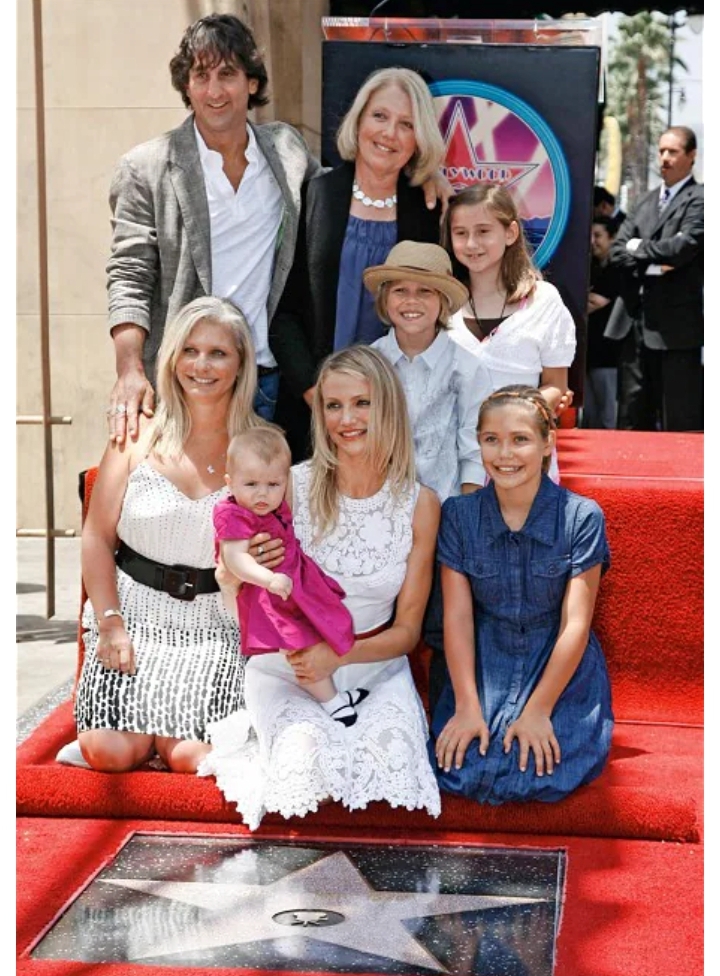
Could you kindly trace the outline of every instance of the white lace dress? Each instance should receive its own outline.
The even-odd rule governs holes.
[[[267,810],[286,817],[301,816],[317,809],[320,800],[330,797],[351,809],[365,808],[371,801],[384,800],[392,806],[426,810],[435,817],[440,813],[440,795],[427,755],[427,723],[406,657],[383,662],[343,665],[333,675],[338,690],[365,687],[371,694],[358,708],[358,721],[350,729],[332,719],[296,681],[293,672],[281,654],[269,654],[249,659],[245,674],[245,709],[210,727],[212,750],[199,769],[199,775],[213,775],[227,800],[235,803],[247,826],[255,830]],[[293,467],[293,524],[303,550],[343,586],[357,633],[366,633],[391,619],[395,599],[402,585],[412,544],[412,522],[419,486],[405,500],[395,501],[387,486],[368,499],[342,498],[338,526],[319,542],[314,541],[308,508],[309,461]]]
[[[75,701],[75,714],[78,730],[111,729],[206,741],[208,723],[226,716],[241,706],[244,662],[240,654],[240,634],[235,620],[225,609],[219,593],[202,594],[187,602],[137,582],[119,568],[116,574],[120,609],[135,650],[137,674],[131,676],[105,669],[96,658],[98,632],[96,619],[89,599],[83,610],[85,655]],[[130,548],[160,563],[214,568],[213,506],[228,493],[226,487],[196,500],[186,496],[145,460],[131,472],[118,526],[118,535]]]

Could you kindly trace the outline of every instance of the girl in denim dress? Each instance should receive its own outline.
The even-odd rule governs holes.
[[[603,513],[595,502],[554,484],[546,474],[555,442],[554,421],[546,400],[536,388],[517,385],[501,388],[484,401],[478,419],[478,435],[489,484],[474,494],[449,498],[443,506],[437,554],[442,570],[446,657],[449,675],[432,718],[430,751],[440,789],[492,804],[530,800],[556,801],[598,776],[607,762],[613,725],[609,681],[604,656],[591,625],[599,582],[610,561]]]

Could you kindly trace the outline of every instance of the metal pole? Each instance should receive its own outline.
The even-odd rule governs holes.
[[[677,25],[674,12],[669,18],[670,37],[669,56],[668,91],[668,105],[667,128],[672,127],[673,95],[674,52],[675,42],[675,36]]]
[[[55,547],[52,424],[49,330],[48,267],[46,175],[44,80],[42,18],[42,0],[33,0],[33,19],[35,74],[37,178],[39,249],[39,290],[40,312],[42,399],[46,518],[46,615],[48,619],[55,615]]]

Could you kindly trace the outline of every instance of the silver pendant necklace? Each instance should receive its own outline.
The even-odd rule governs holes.
[[[211,474],[215,474],[216,470],[215,466],[211,463],[206,466],[206,468],[207,472]],[[221,455],[224,459],[225,455],[225,454]]]
[[[372,199],[366,194],[362,190],[356,180],[353,180],[352,194],[354,198],[362,202],[365,206],[380,209],[396,207],[397,202],[397,193],[382,199]]]
[[[209,474],[216,474],[217,469],[212,462],[206,465],[206,469]],[[224,461],[226,457],[226,452],[220,453],[220,461]]]

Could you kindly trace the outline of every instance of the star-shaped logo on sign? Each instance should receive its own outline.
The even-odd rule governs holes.
[[[479,159],[470,131],[461,100],[457,100],[446,130],[446,164],[444,168],[446,177],[456,191],[480,182],[493,183],[508,188],[537,168],[538,164],[508,161]],[[490,145],[490,151],[494,151],[494,146]]]
[[[133,961],[269,940],[303,937],[441,973],[449,972],[412,934],[409,928],[412,919],[541,902],[543,898],[444,894],[429,892],[396,892],[375,890],[346,854],[337,851],[270,884],[181,882],[134,879],[111,879],[101,882],[209,910],[213,914],[167,943],[158,934],[149,934],[134,942]]]

